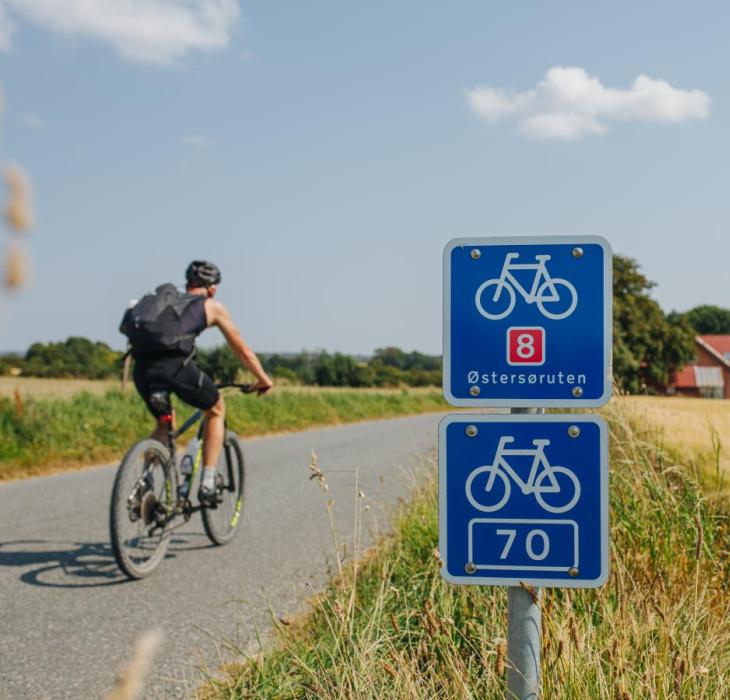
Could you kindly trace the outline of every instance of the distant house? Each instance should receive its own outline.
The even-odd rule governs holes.
[[[678,395],[730,399],[730,335],[704,335],[695,337],[696,345],[696,354],[695,361],[675,373],[666,393]]]

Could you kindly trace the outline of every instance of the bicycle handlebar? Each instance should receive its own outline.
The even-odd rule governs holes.
[[[252,384],[244,383],[221,383],[215,385],[219,389],[231,388],[235,388],[239,389],[242,393],[247,394],[253,393],[257,391]]]

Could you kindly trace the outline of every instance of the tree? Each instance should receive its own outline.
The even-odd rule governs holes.
[[[262,354],[259,357],[266,371],[271,374],[277,376],[286,376],[291,377],[293,373],[295,379],[305,384],[311,384],[315,383],[314,369],[314,359],[308,354],[302,352],[296,355]],[[283,375],[279,375],[279,371],[285,371]]]
[[[24,361],[21,355],[14,353],[8,353],[6,354],[0,355],[0,376],[9,374],[14,371],[21,369]]]
[[[238,373],[241,368],[240,362],[228,345],[222,345],[210,350],[199,350],[196,357],[197,365],[217,382],[235,382]]]
[[[334,360],[331,356],[326,353],[321,353],[315,362],[314,369],[314,378],[317,385],[322,386],[334,386],[336,381],[337,372]]]
[[[375,376],[374,382],[376,386],[398,386],[406,382],[406,375],[404,371],[394,366],[383,364],[374,364]]]
[[[357,364],[352,356],[339,353],[336,353],[332,356],[326,353],[321,353],[316,360],[314,368],[314,374],[316,383],[321,386],[338,386],[342,387],[353,386],[359,386],[364,377],[358,370]]]
[[[92,341],[82,337],[69,337],[66,341],[55,343],[34,343],[26,353],[22,367],[24,375],[42,377],[65,377],[99,379],[117,375],[120,371],[120,361],[122,354],[113,350],[106,343]]]
[[[378,363],[404,370],[417,370],[432,371],[441,369],[441,358],[438,356],[431,356],[415,351],[408,353],[404,352],[399,347],[389,347],[376,349],[372,363]]]
[[[730,309],[728,309],[713,305],[700,305],[681,315],[698,334],[730,334]],[[677,313],[671,315],[673,319]]]
[[[613,293],[614,297],[614,346],[613,361],[614,377],[624,390],[634,393],[644,390],[661,391],[668,384],[672,372],[693,359],[695,352],[693,330],[684,319],[677,317],[668,318],[657,302],[650,297],[649,292],[655,285],[641,273],[638,263],[632,259],[616,255],[614,259]]]

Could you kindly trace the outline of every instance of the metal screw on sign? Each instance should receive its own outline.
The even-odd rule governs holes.
[[[481,256],[481,251],[480,253],[479,249],[474,248],[476,249],[472,249],[470,254],[472,259],[474,260],[478,260]]]
[[[475,573],[477,569],[475,565],[471,562],[468,562],[465,566],[465,570],[467,574],[471,574],[470,575]]]
[[[574,387],[572,391],[572,395],[577,398],[580,398],[583,394],[583,389],[580,387]]]
[[[574,258],[581,258],[583,255],[583,249],[580,247],[576,247],[572,250],[572,254]]]
[[[568,429],[568,433],[571,438],[575,438],[579,436],[581,432],[580,429],[577,425],[571,425]]]
[[[472,386],[470,390],[471,395],[473,396],[477,396],[480,394],[480,390],[478,386]]]
[[[571,567],[568,571],[568,572],[571,577],[575,577],[579,575],[579,569],[575,567]]]
[[[478,431],[477,427],[474,425],[468,425],[466,429],[466,435],[469,437],[474,437],[477,435]]]

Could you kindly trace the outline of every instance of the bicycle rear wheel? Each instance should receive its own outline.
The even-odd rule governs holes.
[[[110,537],[115,558],[120,568],[130,579],[141,579],[152,573],[165,555],[169,542],[169,530],[167,526],[167,516],[173,506],[173,488],[168,449],[155,440],[147,439],[134,445],[124,457],[117,473],[112,493],[110,512]]]
[[[216,508],[204,507],[201,513],[206,534],[215,545],[224,545],[231,541],[236,534],[243,507],[245,482],[245,469],[242,445],[236,434],[231,431],[226,431],[223,448],[217,464],[215,478],[218,495],[218,503]]]

